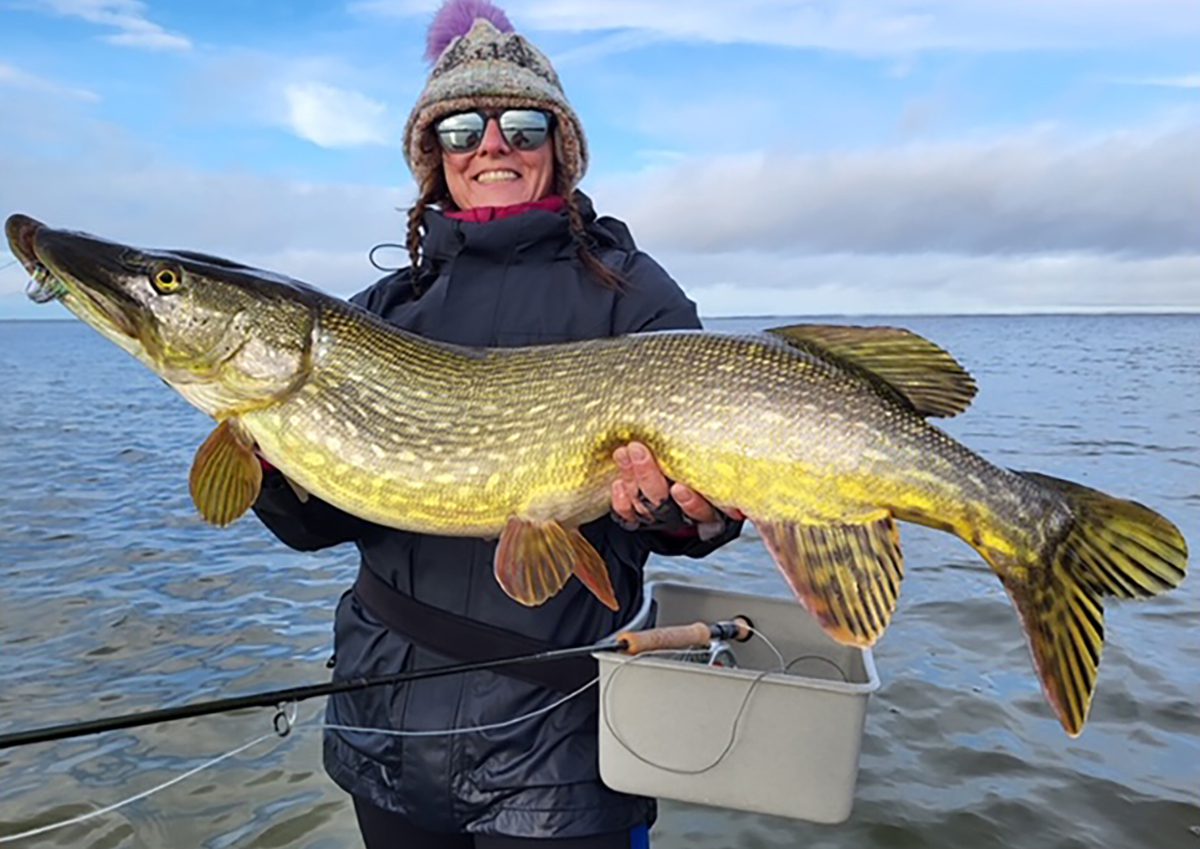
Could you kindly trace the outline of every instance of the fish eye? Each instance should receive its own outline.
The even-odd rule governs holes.
[[[182,284],[182,275],[178,270],[170,266],[163,265],[154,270],[151,277],[151,281],[155,289],[162,294],[167,294],[172,293],[178,290]]]

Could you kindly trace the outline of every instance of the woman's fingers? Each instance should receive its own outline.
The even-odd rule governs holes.
[[[717,509],[701,495],[685,485],[668,481],[650,450],[642,443],[632,442],[613,451],[613,458],[619,473],[612,485],[612,510],[625,521],[631,523],[654,520],[651,510],[670,498],[676,502],[685,516],[698,524],[712,523],[721,520]],[[725,514],[736,520],[744,518],[740,511],[730,509]]]
[[[651,505],[657,506],[669,498],[669,484],[653,455],[644,444],[633,442],[628,445],[628,455],[637,488]]]
[[[684,484],[676,483],[670,486],[670,494],[685,515],[699,524],[710,523],[718,520],[718,513],[712,504]]]

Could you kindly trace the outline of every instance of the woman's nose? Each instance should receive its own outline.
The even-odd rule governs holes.
[[[484,135],[478,151],[494,155],[502,155],[509,152],[510,148],[500,130],[498,120],[494,118],[489,118],[486,123]]]

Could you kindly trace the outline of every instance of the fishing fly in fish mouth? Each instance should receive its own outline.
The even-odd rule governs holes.
[[[998,575],[1020,614],[1046,696],[1068,734],[1081,732],[1094,689],[1103,641],[1103,597],[1148,597],[1178,585],[1185,575],[1188,547],[1175,525],[1144,506],[1049,476],[997,468],[926,422],[965,411],[976,391],[971,377],[941,348],[903,329],[804,325],[778,328],[761,335],[723,335],[700,331],[650,333],[529,348],[475,349],[439,343],[398,329],[351,305],[285,278],[199,254],[140,250],[14,216],[5,224],[10,247],[38,282],[83,320],[123,346],[219,424],[197,453],[190,480],[197,508],[212,524],[227,525],[252,506],[262,482],[260,455],[303,491],[370,523],[422,533],[499,538],[494,573],[505,593],[525,605],[541,605],[559,593],[573,574],[609,608],[617,605],[603,560],[578,528],[609,510],[615,449],[634,440],[649,446],[669,479],[684,482],[723,510],[739,510],[756,524],[771,555],[796,595],[835,641],[869,647],[882,635],[895,608],[904,569],[896,520],[906,520],[952,533],[974,547]]]

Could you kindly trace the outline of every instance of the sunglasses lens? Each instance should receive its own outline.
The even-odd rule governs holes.
[[[508,143],[517,150],[532,151],[542,146],[548,138],[550,126],[550,117],[545,111],[513,109],[501,113],[499,120],[501,131]]]
[[[477,148],[482,140],[486,124],[486,118],[478,113],[468,112],[448,116],[437,123],[436,129],[439,140],[444,149],[450,152],[468,152]]]

